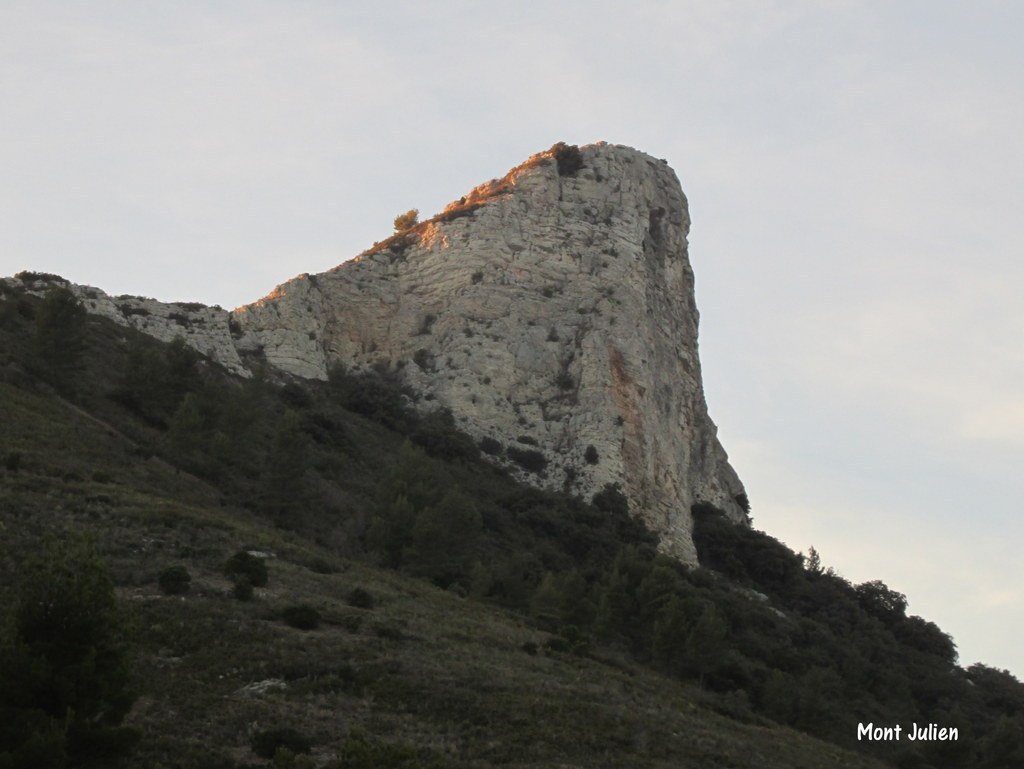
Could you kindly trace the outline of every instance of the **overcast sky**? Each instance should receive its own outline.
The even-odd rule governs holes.
[[[910,610],[936,622],[957,640],[963,665],[979,661],[1024,675],[1024,327],[1024,46],[1024,2],[769,2],[525,2],[185,1],[62,2],[3,0],[0,4],[0,274],[44,270],[109,291],[234,307],[254,300],[297,273],[324,271],[390,234],[395,214],[416,206],[426,215],[556,141],[624,143],[670,161],[689,198],[706,393],[720,436],[750,494],[755,524],[800,551],[815,545],[825,562],[856,583],[877,578],[909,596]]]

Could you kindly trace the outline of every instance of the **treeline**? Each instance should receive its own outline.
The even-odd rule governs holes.
[[[240,382],[179,342],[167,345],[95,319],[62,327],[82,341],[64,347],[45,341],[63,328],[49,318],[67,315],[67,297],[52,293],[42,300],[22,296],[0,303],[0,330],[10,342],[5,377],[36,388],[42,381],[132,436],[143,448],[220,488],[226,504],[243,506],[339,552],[432,581],[441,587],[519,611],[551,634],[548,653],[588,654],[611,659],[621,654],[702,688],[716,708],[736,719],[776,721],[855,749],[874,751],[907,767],[979,768],[1024,765],[1024,687],[1009,673],[977,665],[961,670],[953,641],[931,622],[906,614],[906,598],[878,581],[856,586],[762,533],[732,524],[710,505],[694,507],[695,539],[702,568],[692,569],[657,553],[655,537],[630,515],[622,492],[610,486],[589,501],[523,486],[480,457],[480,448],[442,411],[423,415],[390,372],[350,373],[336,366],[325,383],[276,382],[268,372]],[[857,723],[932,724],[959,728],[959,741],[892,745],[856,741]]]

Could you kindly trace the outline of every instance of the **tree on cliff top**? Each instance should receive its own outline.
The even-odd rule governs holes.
[[[394,228],[396,233],[402,232],[416,225],[418,222],[419,210],[414,208],[406,212],[395,217],[394,222]]]

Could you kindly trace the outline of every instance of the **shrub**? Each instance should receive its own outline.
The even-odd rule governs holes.
[[[190,588],[191,577],[186,567],[179,565],[169,567],[161,572],[158,578],[159,585],[162,592],[167,595],[181,595],[187,593]]]
[[[142,307],[136,307],[128,303],[124,303],[117,305],[123,315],[128,316],[136,316],[134,315],[145,317],[151,315],[150,311]]]
[[[328,765],[334,769],[445,769],[450,766],[446,761],[427,752],[406,744],[378,741],[354,729],[347,738],[338,757],[339,761]]]
[[[252,584],[247,579],[243,578],[234,583],[232,591],[233,596],[238,600],[244,602],[252,599],[254,591]]]
[[[319,627],[321,618],[319,612],[314,608],[306,604],[287,606],[281,613],[281,618],[291,627],[302,630],[313,630]]]
[[[554,145],[550,149],[556,161],[559,176],[573,176],[583,165],[582,155],[577,145],[568,145],[564,142],[559,142]]]
[[[493,456],[498,456],[502,454],[504,446],[499,441],[486,435],[478,444],[481,451],[486,454]]]
[[[22,271],[15,274],[14,277],[26,283],[41,282],[53,282],[66,283],[65,279],[58,275],[44,272],[26,271]]]
[[[413,356],[413,361],[421,370],[428,371],[433,371],[433,360],[428,350],[422,348],[417,350],[416,350]]]
[[[628,515],[628,500],[622,492],[618,483],[614,484],[606,484],[604,488],[593,496],[592,503],[597,509],[604,512],[613,513],[623,516]]]
[[[314,557],[307,565],[310,570],[318,574],[327,575],[337,573],[338,570],[336,566],[326,559],[321,557]]]
[[[354,607],[364,609],[371,609],[375,607],[376,602],[372,594],[362,588],[357,587],[351,591],[348,597],[348,604]]]
[[[11,472],[16,472],[20,469],[22,458],[21,452],[11,451],[5,456],[4,465],[7,470]]]
[[[317,764],[310,756],[301,754],[297,755],[292,751],[285,747],[279,747],[275,753],[273,761],[273,766],[277,769],[317,769]]]
[[[415,335],[430,335],[433,325],[437,321],[437,316],[433,314],[427,314],[422,320],[419,330],[417,331]]]
[[[329,373],[329,380],[331,388],[341,405],[348,410],[362,415],[393,429],[404,428],[413,420],[405,405],[401,390],[394,384],[375,374],[347,375],[342,367],[334,366]]]
[[[345,614],[340,618],[339,623],[345,630],[351,633],[358,633],[362,624],[363,618],[361,615],[355,614]]]
[[[394,222],[394,228],[396,233],[402,232],[416,225],[418,222],[419,210],[414,208],[406,212],[395,217]]]
[[[592,445],[588,445],[584,453],[584,458],[587,463],[591,465],[596,465],[599,461],[599,455],[595,446],[591,444]]]
[[[276,727],[266,730],[257,732],[253,735],[251,746],[254,752],[259,756],[266,759],[273,759],[279,748],[284,748],[296,754],[308,754],[311,750],[310,740],[291,727]]]
[[[522,449],[517,446],[512,445],[507,448],[507,455],[516,463],[526,470],[536,473],[540,473],[547,467],[547,460],[542,452],[532,449]]]
[[[406,640],[407,636],[403,633],[401,629],[393,625],[382,625],[374,627],[374,632],[377,637],[386,640],[399,641]]]
[[[555,382],[559,389],[564,390],[570,390],[575,386],[575,382],[571,375],[567,372],[563,371],[556,376]]]
[[[244,550],[240,550],[231,557],[225,564],[224,571],[227,576],[236,578],[236,582],[243,577],[252,587],[262,587],[268,584],[268,570],[263,560]]]
[[[544,646],[548,651],[558,653],[567,653],[571,651],[571,644],[567,639],[557,636],[553,636],[545,642]]]
[[[447,460],[465,459],[470,460],[476,459],[479,454],[478,449],[469,436],[457,429],[451,413],[446,409],[424,415],[410,437],[413,443],[422,447],[432,456]]]

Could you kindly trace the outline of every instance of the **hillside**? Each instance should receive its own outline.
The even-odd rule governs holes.
[[[5,287],[0,305],[0,567],[4,615],[5,740],[17,744],[25,706],[17,701],[13,616],[47,535],[86,534],[107,565],[126,624],[132,706],[124,721],[140,735],[124,766],[267,766],[253,751],[272,729],[288,727],[310,744],[312,760],[279,755],[277,766],[592,766],[794,767],[877,766],[1008,767],[1020,760],[1024,689],[1008,674],[982,667],[956,669],[953,643],[931,623],[906,615],[898,593],[877,582],[855,587],[707,506],[696,509],[696,542],[704,568],[690,568],[660,555],[614,486],[589,501],[526,487],[479,456],[493,447],[467,439],[442,414],[420,417],[397,385],[380,376],[333,370],[327,383],[275,378],[272,370],[242,381],[179,343],[168,345],[102,318],[77,314],[73,299],[58,289],[41,298]],[[962,736],[956,743],[857,743],[860,721],[957,725]],[[267,566],[269,581],[245,601],[223,566],[238,551],[254,551]],[[167,594],[158,578],[177,565],[192,578],[185,594]]]

